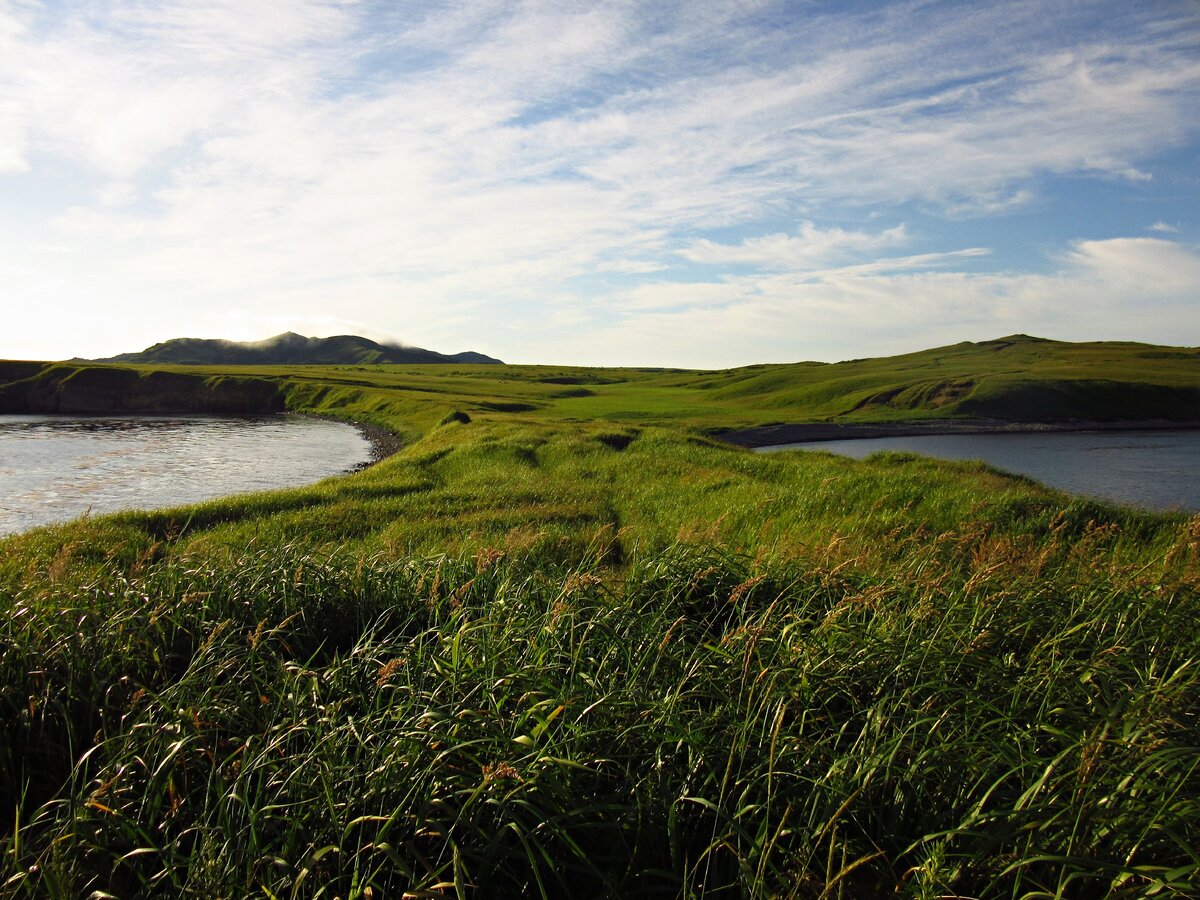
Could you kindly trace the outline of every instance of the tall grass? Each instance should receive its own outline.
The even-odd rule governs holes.
[[[34,583],[4,596],[1,804],[13,817],[1,844],[5,893],[14,896],[796,896],[1187,896],[1200,890],[1200,688],[1193,525],[1147,579],[1100,568],[1085,582],[1065,552],[1033,577],[998,557],[946,577],[921,554],[880,567],[804,558],[766,561],[699,545],[674,545],[611,568],[598,544],[591,559],[568,565],[483,551],[472,557],[381,558],[274,548],[218,562],[170,557],[121,576]]]
[[[19,897],[629,897],[1165,897],[1200,893],[1200,518],[1150,514],[1066,496],[975,463],[941,463],[896,453],[857,462],[824,454],[751,455],[684,432],[627,424],[527,420],[466,402],[479,381],[447,372],[437,403],[411,400],[422,378],[388,371],[374,384],[305,388],[308,405],[388,424],[420,406],[420,433],[403,452],[362,473],[298,489],[77,522],[0,541],[0,895]],[[595,401],[623,420],[620,380],[572,382],[573,374],[516,369],[495,403]],[[657,374],[661,409],[669,408],[672,379],[702,395],[705,375]],[[444,401],[472,412],[445,424]],[[754,386],[756,371],[715,379]]]

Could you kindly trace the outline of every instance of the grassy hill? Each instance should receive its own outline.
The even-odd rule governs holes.
[[[1155,418],[1196,420],[1200,410],[1200,350],[1165,348],[1129,343],[1067,343],[1017,335],[992,341],[962,344],[893,357],[849,361],[830,365],[758,366],[678,381],[679,386],[707,391],[716,403],[738,402],[762,411],[775,410],[790,420],[883,421],[905,419],[984,417],[1010,421],[1049,422],[1073,419],[1103,420]]]
[[[258,366],[122,366],[123,375],[79,363],[46,364],[34,370],[28,363],[0,363],[0,410],[88,411],[111,401],[88,393],[92,380],[120,385],[125,409],[135,409],[141,395],[150,409],[162,410],[166,401],[149,387],[163,372],[213,385],[213,379],[270,380],[276,382],[289,407],[335,414],[350,408],[380,425],[401,420],[406,431],[417,434],[456,407],[472,415],[513,415],[537,421],[671,424],[708,433],[780,422],[928,422],[982,419],[1022,423],[1147,421],[1200,422],[1200,349],[1157,347],[1132,343],[1064,343],[1018,335],[994,341],[962,344],[899,356],[828,364],[759,365],[716,371],[581,368],[546,366]],[[194,386],[180,412],[202,407],[204,391]]]
[[[123,354],[98,362],[201,365],[280,365],[299,364],[322,365],[367,364],[440,364],[447,363],[502,364],[500,360],[470,351],[448,355],[420,348],[382,344],[361,336],[343,335],[326,338],[307,337],[287,332],[260,342],[236,342],[224,340],[179,338],[156,344],[140,352]]]
[[[1077,416],[1100,396],[1144,385],[1177,418],[1196,417],[1177,397],[1197,388],[1195,351],[1126,344],[1067,345],[1021,338],[878,360],[696,372],[520,367],[307,367],[166,371],[199,384],[254,375],[277,389],[289,408],[373,422],[407,435],[405,449],[369,470],[297,489],[227,498],[195,506],[87,519],[0,540],[0,811],[0,894],[15,896],[911,897],[1189,897],[1200,886],[1200,518],[1145,513],[1067,496],[981,465],[886,454],[859,461],[818,453],[756,455],[705,437],[706,430],[803,418],[860,421],[971,415],[970,398],[1065,397],[1026,416]],[[12,398],[86,374],[146,384],[149,368],[1,365]],[[971,380],[970,389],[922,388]]]

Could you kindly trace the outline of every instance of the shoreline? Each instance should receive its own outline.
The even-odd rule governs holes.
[[[284,414],[328,422],[334,422],[351,426],[356,429],[369,445],[369,459],[345,468],[340,474],[349,475],[366,470],[400,451],[405,445],[405,440],[401,435],[383,427],[355,420],[298,411],[290,411]]]
[[[825,422],[765,425],[731,431],[715,435],[717,439],[732,445],[752,449],[760,447],[842,440],[963,434],[1173,431],[1200,430],[1200,421],[1142,420],[1126,420],[1105,422],[1081,420],[1052,423],[1023,423],[980,419],[881,423],[835,423]]]
[[[352,421],[347,424],[352,424],[370,445],[370,459],[347,470],[349,474],[362,471],[375,465],[400,451],[406,445],[401,435],[380,426],[368,424],[356,421]]]

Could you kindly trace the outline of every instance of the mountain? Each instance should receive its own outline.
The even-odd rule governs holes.
[[[379,343],[361,336],[343,335],[326,338],[306,337],[290,331],[260,342],[237,342],[215,339],[178,338],[156,344],[139,353],[129,353],[93,361],[118,363],[200,365],[365,365],[388,364],[477,364],[504,365],[501,360],[471,351],[448,355],[426,349]]]

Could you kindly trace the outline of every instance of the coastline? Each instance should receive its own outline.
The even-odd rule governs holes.
[[[401,435],[380,426],[368,424],[356,421],[351,421],[347,424],[352,424],[370,445],[370,459],[347,470],[348,474],[362,471],[375,465],[398,452],[406,445]]]
[[[1200,429],[1200,421],[1144,420],[1094,421],[1082,420],[1048,423],[1021,423],[996,420],[977,419],[969,420],[919,421],[887,423],[848,423],[844,424],[825,422],[766,425],[720,433],[715,438],[730,444],[747,448],[841,440],[962,434],[1070,432],[1187,431]]]
[[[346,475],[357,473],[373,466],[403,449],[406,442],[401,435],[384,427],[355,420],[307,412],[289,411],[286,415],[309,418],[327,422],[335,422],[351,426],[356,429],[369,445],[370,459],[345,468],[341,474]]]

